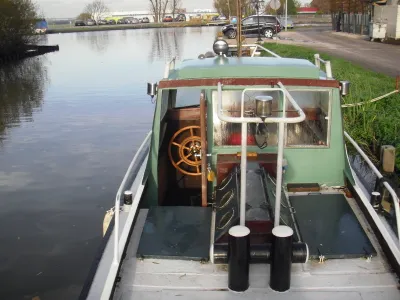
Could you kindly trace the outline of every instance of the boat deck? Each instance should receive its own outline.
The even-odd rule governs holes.
[[[250,264],[250,287],[245,293],[233,293],[227,289],[228,278],[227,265],[217,265],[196,261],[161,259],[141,259],[136,257],[137,250],[148,210],[142,209],[139,214],[119,275],[121,279],[116,287],[113,299],[123,300],[134,299],[218,299],[323,299],[369,300],[400,299],[399,284],[396,277],[386,262],[376,238],[371,234],[372,230],[366,222],[361,212],[353,199],[349,199],[349,203],[377,252],[377,256],[370,260],[364,259],[337,259],[327,260],[322,263],[318,261],[310,261],[304,264],[292,264],[291,288],[289,292],[281,293],[274,292],[269,286],[269,264]]]

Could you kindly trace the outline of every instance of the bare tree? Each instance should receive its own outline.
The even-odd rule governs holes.
[[[175,17],[175,15],[181,8],[182,3],[181,0],[170,0],[170,5],[169,5],[171,13],[172,13],[173,17],[174,19]]]
[[[167,7],[169,2],[169,0],[149,0],[150,2],[150,9],[154,17],[154,22],[161,22],[165,16]]]
[[[84,11],[84,13],[90,14],[91,18],[96,21],[96,23],[105,16],[105,15],[109,10],[108,8],[102,0],[94,0],[93,2],[86,5]]]

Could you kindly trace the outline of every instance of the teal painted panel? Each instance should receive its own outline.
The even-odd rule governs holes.
[[[217,57],[215,58],[186,60],[181,63],[179,67],[174,70],[170,73],[169,79],[187,79],[210,78],[244,78],[248,77],[253,78],[296,78],[319,79],[320,71],[317,67],[307,60],[301,59],[281,58],[261,57],[256,59],[249,57],[235,58],[237,57],[227,58]]]

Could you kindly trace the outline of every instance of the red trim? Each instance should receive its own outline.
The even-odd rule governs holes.
[[[158,87],[161,89],[171,88],[186,87],[209,86],[217,86],[219,82],[224,85],[231,86],[235,86],[237,85],[242,86],[265,85],[277,85],[278,81],[285,85],[294,86],[313,86],[324,87],[339,88],[339,82],[335,80],[304,79],[273,78],[212,78],[210,79],[199,79],[165,80],[160,81]]]

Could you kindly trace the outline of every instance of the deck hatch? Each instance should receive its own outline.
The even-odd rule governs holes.
[[[308,195],[290,196],[289,199],[295,210],[295,216],[303,241],[308,244],[310,252],[310,257],[317,258],[322,254],[326,258],[356,258],[370,256],[376,256],[376,251],[369,240],[365,232],[361,226],[343,194],[310,194]]]
[[[150,208],[146,219],[137,253],[137,257],[148,258],[159,258],[195,260],[208,260],[209,256],[210,238],[211,208],[203,207],[175,206],[157,206]]]

